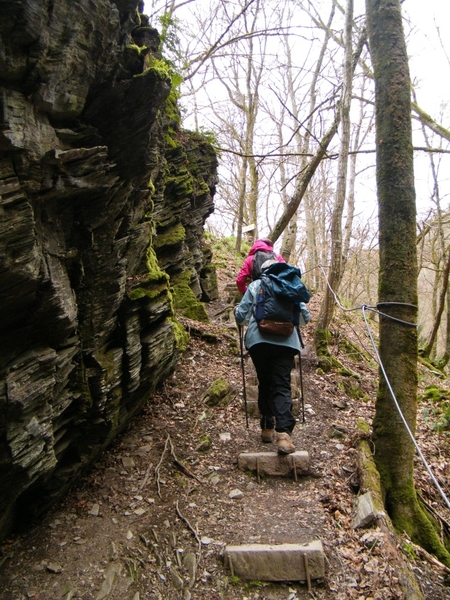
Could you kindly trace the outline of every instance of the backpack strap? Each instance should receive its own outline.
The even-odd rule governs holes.
[[[256,321],[260,321],[264,317],[265,303],[265,293],[264,284],[263,279],[264,281],[264,275],[261,279],[261,284],[259,289],[257,295],[253,310],[253,315]]]

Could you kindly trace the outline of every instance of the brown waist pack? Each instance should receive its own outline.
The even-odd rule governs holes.
[[[261,319],[258,323],[259,330],[263,333],[274,335],[285,336],[290,336],[293,332],[294,326],[292,322],[279,321],[274,321],[266,319]]]

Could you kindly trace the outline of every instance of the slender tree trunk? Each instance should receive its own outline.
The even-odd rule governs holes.
[[[375,82],[376,102],[377,179],[379,210],[380,271],[379,278],[379,298],[382,303],[401,303],[383,306],[383,311],[410,323],[416,323],[417,286],[416,221],[411,120],[410,81],[407,54],[402,25],[400,0],[366,0],[367,22]],[[418,503],[413,476],[414,445],[399,415],[385,379],[381,372],[373,428],[373,438],[375,446],[375,459],[385,493],[385,504],[395,526],[400,531],[406,531],[412,538],[433,552],[446,564],[450,566],[450,556],[440,542],[428,518]],[[415,327],[409,327],[383,316],[380,320],[380,357],[388,379],[411,433],[415,434],[417,402],[417,332]]]
[[[426,344],[422,352],[422,356],[429,357],[436,341],[438,332],[445,306],[445,298],[447,293],[450,269],[450,249],[447,255],[447,259],[441,279],[441,288],[438,301],[437,311],[435,315],[433,326]]]
[[[450,359],[450,294],[447,293],[447,300],[446,323],[445,347],[444,354],[440,362],[440,367],[443,368],[447,365]]]
[[[288,36],[284,37],[287,61],[287,82],[292,114],[296,122],[295,140],[298,152],[302,157],[298,174],[296,180],[296,186],[300,184],[301,175],[307,167],[307,157],[310,147],[311,133],[314,129],[314,121],[317,102],[317,84],[322,70],[328,44],[331,37],[331,28],[335,14],[337,0],[333,0],[322,45],[314,71],[309,91],[309,115],[302,135],[298,127],[301,121],[296,92],[292,75],[292,64],[291,51]],[[307,240],[307,253],[305,262],[307,271],[318,263],[316,253],[316,231],[315,212],[313,208],[313,203],[309,201],[307,193],[305,199],[306,234]],[[293,255],[295,249],[297,234],[298,206],[284,234],[282,247],[285,254],[284,257]]]
[[[235,250],[236,252],[240,252],[241,245],[242,241],[242,227],[244,219],[245,206],[246,190],[247,159],[245,157],[242,161],[240,169],[239,188],[238,203],[237,224],[237,228]]]
[[[331,224],[331,261],[328,279],[331,289],[337,293],[342,277],[342,258],[343,252],[342,217],[345,204],[347,182],[348,160],[350,140],[350,111],[353,73],[352,64],[352,34],[353,12],[353,0],[348,0],[346,11],[346,31],[345,36],[346,40],[345,53],[343,91],[340,106],[342,130],[338,167],[336,195]],[[327,330],[333,315],[335,301],[332,293],[327,286],[321,308],[315,333],[319,344],[323,343],[323,332]]]
[[[412,109],[416,116],[416,118],[420,120],[422,124],[429,128],[432,131],[448,141],[450,141],[450,130],[438,123],[415,102],[412,102]],[[327,30],[329,26],[316,17],[309,11],[308,13],[311,17],[315,25],[319,29]],[[343,45],[342,38],[333,31],[332,36],[333,41],[339,45]],[[373,76],[369,67],[364,61],[361,61],[361,66],[364,72],[368,75]]]
[[[301,177],[297,183],[294,193],[285,210],[273,228],[270,235],[272,240],[276,241],[281,235],[296,211],[316,170],[326,153],[327,149],[338,129],[341,117],[339,109],[333,122],[321,141],[318,149],[303,172]],[[361,35],[353,58],[352,71],[353,73],[363,48],[366,39],[366,33],[364,29]]]
[[[259,100],[258,89],[261,76],[261,69],[257,72],[254,65],[254,53],[253,40],[250,36],[249,43],[249,48],[247,60],[246,87],[246,92],[247,100],[245,113],[246,121],[246,154],[248,155],[249,179],[249,195],[247,204],[248,206],[249,222],[255,224],[255,240],[258,236],[258,173],[255,159],[253,155],[254,149],[254,139],[256,120],[259,109]],[[259,8],[259,0],[256,2],[256,9],[252,24],[250,31],[254,31],[256,27],[257,15]]]
[[[237,228],[235,249],[238,253],[241,249],[243,220],[247,217],[247,224],[255,223],[255,236],[258,236],[258,173],[254,155],[255,127],[259,109],[259,98],[258,91],[264,69],[265,47],[268,41],[263,38],[257,53],[254,46],[254,34],[258,27],[258,19],[265,15],[261,0],[253,0],[247,5],[248,11],[243,8],[241,15],[243,19],[245,36],[247,41],[246,56],[245,62],[239,55],[232,55],[227,75],[223,77],[220,71],[220,61],[216,64],[213,60],[212,67],[217,77],[226,90],[230,101],[238,110],[242,116],[243,125],[239,143],[242,154],[241,163],[239,170],[239,194],[237,212]],[[256,54],[259,60],[254,60]],[[241,83],[244,78],[245,84]],[[235,131],[234,127],[230,128]]]
[[[357,164],[358,152],[366,138],[369,128],[363,133],[362,128],[365,117],[365,103],[360,101],[359,106],[360,108],[358,121],[354,126],[355,130],[352,148],[352,153],[350,157],[348,183],[347,204],[347,216],[344,228],[343,255],[343,271],[345,271],[346,262],[349,255],[351,238],[353,230],[353,223],[355,211],[355,184],[357,173]],[[367,77],[364,75],[360,93],[361,97],[365,96]],[[373,123],[371,118],[370,123]]]
[[[436,358],[438,333],[440,326],[442,317],[445,307],[445,298],[448,287],[448,280],[450,269],[450,251],[446,248],[445,235],[438,177],[434,156],[430,154],[429,158],[431,171],[434,183],[433,190],[433,197],[436,207],[437,222],[436,243],[437,248],[435,261],[436,269],[435,285],[433,292],[433,323],[432,328],[425,345],[421,352],[423,356],[429,358],[434,354]],[[422,133],[424,137],[427,147],[432,147],[425,124],[421,122]],[[439,285],[440,287],[439,299],[437,296]],[[416,99],[414,89],[412,98]],[[444,257],[448,254],[447,259]]]

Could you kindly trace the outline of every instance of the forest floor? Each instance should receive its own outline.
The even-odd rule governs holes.
[[[381,600],[406,598],[399,582],[398,569],[382,528],[353,529],[353,516],[358,487],[356,460],[356,420],[361,417],[372,423],[378,373],[373,360],[355,360],[340,342],[346,337],[372,355],[361,317],[337,316],[333,348],[338,358],[361,378],[352,380],[364,399],[356,400],[343,390],[349,389],[349,377],[318,373],[312,343],[313,323],[303,328],[302,367],[306,423],[300,418],[292,436],[298,450],[309,451],[311,473],[294,478],[258,477],[238,469],[237,460],[241,452],[275,450],[275,446],[261,443],[258,419],[251,417],[246,428],[238,331],[227,317],[225,287],[233,278],[225,272],[219,273],[220,299],[208,305],[211,324],[185,322],[192,332],[189,346],[175,372],[150,399],[145,409],[103,455],[94,468],[59,504],[29,529],[6,540],[0,551],[0,600],[142,600],[147,599],[294,600],[308,598],[342,600]],[[306,543],[320,539],[326,559],[324,580],[307,582],[245,582],[232,575],[223,559],[226,545],[246,543]],[[426,600],[450,599],[449,571],[417,551],[404,535],[392,540],[399,554],[409,562]],[[450,495],[449,438],[432,430],[435,407],[422,401],[418,417],[418,441],[446,495]],[[442,517],[443,528],[450,520],[450,515],[421,462],[416,463],[416,486],[429,508]],[[226,379],[235,391],[228,405],[208,406],[202,398],[218,376]],[[420,376],[422,388],[432,383],[449,385],[426,370]],[[318,315],[319,298],[311,299],[312,323]],[[250,382],[252,375],[251,363],[246,359],[244,372]]]

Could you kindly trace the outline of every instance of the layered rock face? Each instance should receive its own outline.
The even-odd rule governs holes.
[[[154,388],[175,369],[185,336],[174,316],[174,306],[202,312],[200,301],[214,298],[217,292],[209,254],[202,241],[204,220],[212,212],[217,160],[210,146],[195,134],[180,131],[170,78],[158,56],[158,35],[141,12],[138,0],[0,0],[0,120],[0,538],[15,526],[18,514],[37,514],[64,494],[146,401]]]

